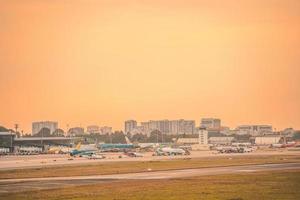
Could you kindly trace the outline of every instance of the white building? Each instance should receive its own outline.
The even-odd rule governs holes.
[[[178,144],[186,145],[197,144],[199,143],[199,138],[178,138],[177,141]]]
[[[220,129],[221,127],[221,120],[216,118],[202,118],[201,120],[200,127],[203,127],[207,129]]]
[[[125,122],[125,134],[129,133],[134,129],[136,128],[137,124],[138,123],[134,120],[128,120],[126,121]]]
[[[95,125],[89,125],[91,126],[87,126],[87,132],[90,134],[98,134],[100,131],[99,126]]]
[[[204,128],[200,128],[198,131],[199,136],[197,137],[199,138],[179,138],[177,141],[178,144],[189,145],[191,145],[191,148],[194,150],[207,150],[209,149],[208,140],[208,131]]]
[[[265,136],[261,137],[256,137],[255,140],[255,144],[258,145],[265,145],[278,144],[280,141],[282,137],[280,136]]]
[[[39,133],[39,131],[43,128],[48,128],[50,130],[50,134],[52,134],[57,128],[58,130],[58,122],[50,121],[41,121],[39,122],[33,122],[32,125],[32,135],[34,135],[38,133]]]
[[[208,131],[205,129],[201,128],[198,130],[199,136],[199,144],[202,145],[207,145],[208,143]]]
[[[236,128],[236,130],[238,135],[243,135],[248,134],[254,136],[256,136],[268,134],[272,134],[273,130],[272,126],[270,125],[241,125]]]
[[[164,134],[170,134],[174,135],[183,134],[191,134],[195,133],[195,121],[193,120],[186,120],[182,119],[176,120],[170,120],[164,119],[166,120],[151,120],[147,122],[142,122],[141,125],[146,134],[150,134],[152,131],[157,130]]]

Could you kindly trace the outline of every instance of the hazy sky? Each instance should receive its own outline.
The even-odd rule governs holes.
[[[189,0],[175,1],[151,0],[147,1],[99,0],[0,0],[0,124],[12,128],[14,123],[19,123],[22,130],[31,131],[31,122],[38,120],[55,120],[59,122],[60,127],[65,129],[67,123],[71,126],[84,126],[92,124],[113,126],[114,129],[121,129],[125,119],[135,119],[139,121],[154,119],[195,119],[198,126],[201,117],[220,117],[224,125],[234,127],[240,124],[271,124],[278,129],[286,127],[300,128],[300,0]]]

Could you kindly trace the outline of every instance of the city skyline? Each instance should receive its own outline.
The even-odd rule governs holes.
[[[194,119],[198,121],[201,117],[210,116],[220,118],[228,126],[235,127],[241,124],[272,124],[278,131],[289,126],[300,130],[300,67],[299,53],[300,49],[300,2],[296,0],[279,1],[273,0],[218,1],[214,0],[192,1],[145,1],[141,2],[116,0],[112,1],[67,1],[3,0],[0,9],[0,90],[2,94],[0,100],[0,124],[7,127],[13,127],[15,123],[20,124],[20,130],[30,131],[32,121],[47,120],[56,120],[65,128],[67,124],[75,126],[99,123],[122,130],[124,120],[132,118],[142,121],[153,119]]]
[[[192,125],[194,128],[198,128],[203,127],[214,130],[214,129],[219,130],[238,130],[243,127],[247,128],[253,126],[271,127],[274,132],[281,131],[291,128],[295,130],[299,130],[294,127],[289,127],[287,126],[281,129],[279,129],[275,126],[269,123],[248,123],[238,124],[235,126],[229,126],[224,123],[222,119],[213,117],[203,117],[198,120],[192,119],[185,119],[181,118],[175,119],[171,118],[167,119],[151,119],[145,120],[127,119],[122,122],[121,128],[112,127],[106,124],[100,123],[92,123],[82,124],[76,125],[78,124],[71,123],[72,125],[68,124],[64,126],[59,121],[55,120],[42,120],[34,121],[30,123],[30,129],[27,131],[21,127],[19,123],[14,123],[14,127],[4,126],[9,129],[14,129],[17,124],[18,128],[18,131],[23,132],[23,134],[34,134],[39,131],[33,131],[35,124],[46,124],[51,123],[56,124],[56,129],[61,129],[67,133],[69,131],[73,128],[83,128],[84,131],[88,133],[90,128],[91,130],[96,128],[100,130],[102,129],[109,128],[114,131],[123,131],[124,133],[128,132],[126,130],[127,124],[130,123],[130,128],[127,128],[131,130],[143,128],[148,127],[149,130],[143,130],[144,133],[150,132],[156,129],[159,130],[158,127],[171,126],[168,128],[172,128],[174,122],[181,123],[188,123],[188,126]],[[217,126],[215,126],[215,121],[217,122]],[[168,123],[168,125],[163,125],[164,123]],[[51,125],[45,125],[46,128]],[[204,120],[207,123],[203,124]],[[1,123],[0,126],[3,126]]]

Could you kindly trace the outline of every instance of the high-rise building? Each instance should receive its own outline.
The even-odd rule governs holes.
[[[173,135],[182,134],[193,134],[195,131],[195,121],[193,120],[187,120],[182,119],[178,120],[151,120],[147,122],[142,122],[141,125],[146,134],[150,134],[152,131],[157,130],[164,134],[175,134]]]
[[[100,127],[100,133],[103,135],[110,134],[108,135],[112,134],[112,127],[104,126],[102,127]]]
[[[80,127],[72,127],[74,128],[70,128],[68,131],[68,134],[72,136],[83,135],[84,133],[84,128]]]
[[[50,130],[50,134],[52,134],[57,128],[58,130],[58,122],[50,121],[41,121],[39,122],[33,122],[32,125],[32,135],[34,135],[38,133],[39,133],[39,131],[43,128],[48,128]]]
[[[220,129],[221,127],[221,120],[216,118],[202,118],[201,121],[200,127],[203,127],[209,129]]]
[[[137,124],[138,123],[134,120],[128,120],[126,121],[125,122],[125,134],[129,133],[134,129],[136,128]]]
[[[144,131],[144,126],[136,126],[136,128],[135,128],[130,132],[132,135],[139,134],[146,134],[145,129]]]
[[[95,125],[91,125],[87,127],[87,132],[90,134],[99,134],[100,130],[99,131],[99,126]]]

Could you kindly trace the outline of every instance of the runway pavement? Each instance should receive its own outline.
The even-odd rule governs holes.
[[[253,165],[222,167],[201,168],[195,169],[174,170],[132,173],[123,174],[105,175],[78,176],[66,177],[58,177],[36,178],[14,179],[0,179],[0,193],[7,193],[17,191],[24,191],[40,189],[61,188],[61,187],[83,185],[97,183],[102,183],[104,184],[108,182],[129,180],[132,179],[144,180],[149,179],[168,179],[189,177],[198,176],[215,175],[224,174],[245,173],[263,171],[281,170],[285,170],[300,169],[300,163],[286,163],[282,164],[275,164]]]
[[[30,168],[41,168],[45,167],[66,166],[82,165],[89,164],[106,163],[110,162],[149,161],[153,161],[172,160],[188,158],[203,158],[232,157],[240,157],[263,156],[286,155],[300,155],[300,151],[286,151],[279,149],[281,150],[265,151],[258,151],[245,154],[218,154],[214,151],[194,151],[188,156],[152,156],[153,152],[149,152],[143,153],[144,157],[127,157],[122,153],[103,153],[106,157],[105,159],[95,160],[84,158],[72,158],[68,155],[51,154],[41,155],[12,156],[0,156],[0,170],[8,170]],[[118,157],[122,154],[122,158]]]

